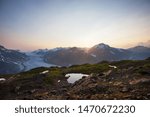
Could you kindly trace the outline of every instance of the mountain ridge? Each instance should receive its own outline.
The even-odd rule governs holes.
[[[52,65],[63,66],[67,66],[84,64],[89,63],[91,64],[100,62],[101,61],[111,61],[130,60],[142,60],[147,58],[150,57],[150,48],[142,46],[136,46],[132,48],[125,49],[112,47],[108,45],[103,43],[100,43],[90,48],[70,47],[62,48],[64,47],[59,47],[51,49],[39,49],[31,52],[25,53],[21,52],[17,50],[6,49],[5,47],[1,46],[0,47],[0,64],[1,68],[0,73],[5,73],[9,74],[10,73],[14,73],[22,71],[23,71],[26,69],[24,67],[28,68],[27,70],[29,70],[38,67],[47,67]],[[35,64],[33,67],[31,61],[33,61],[35,60]],[[16,68],[15,72],[14,72],[13,68],[11,72],[11,69],[12,67]],[[29,56],[32,55],[35,54],[35,57],[32,56],[33,57]],[[41,64],[37,64],[40,60]],[[31,67],[27,66],[30,64]],[[31,60],[31,58],[34,59],[34,60]],[[36,59],[37,60],[39,61],[36,62]],[[39,57],[39,59],[37,58],[36,57]]]
[[[135,51],[131,50],[137,47],[135,47],[127,49],[118,48],[112,47],[106,44],[102,43],[101,43],[87,49],[83,49],[76,47],[67,48],[67,51],[66,48],[61,48],[58,50],[54,52],[53,52],[50,50],[46,53],[44,57],[46,62],[60,65],[61,66],[66,66],[76,64],[95,63],[105,60],[110,61],[126,60],[131,59],[140,60],[145,59],[150,56],[150,48],[149,48],[142,46],[140,47],[143,48],[143,55],[139,50]],[[71,59],[75,59],[79,62],[74,62],[74,60],[71,61]],[[145,49],[148,52],[146,53],[145,54]],[[71,55],[73,54],[76,54],[76,56]],[[69,63],[64,63],[67,61]],[[84,56],[84,58],[81,57]],[[63,58],[61,57],[64,56]],[[71,57],[70,59],[68,58]],[[80,62],[79,60],[80,58]],[[140,54],[142,55],[139,55]],[[77,56],[79,57],[76,57]],[[62,59],[59,59],[60,58]]]

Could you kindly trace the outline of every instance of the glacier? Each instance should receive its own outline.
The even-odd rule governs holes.
[[[22,71],[27,71],[34,68],[41,67],[46,67],[57,66],[55,65],[46,63],[43,58],[42,55],[40,55],[36,53],[30,52],[28,52],[25,54],[29,57],[27,61],[23,62],[24,70]]]

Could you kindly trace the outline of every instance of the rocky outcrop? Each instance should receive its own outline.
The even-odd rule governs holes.
[[[0,81],[0,99],[65,99],[69,99],[73,100],[78,99],[82,100],[85,99],[99,100],[104,99],[141,99],[150,99],[150,76],[149,72],[150,68],[150,63],[148,59],[144,61],[124,61],[108,63],[108,67],[107,69],[99,70],[102,66],[99,68],[97,63],[95,67],[91,66],[95,69],[90,72],[90,68],[87,72],[90,73],[88,77],[84,77],[72,84],[67,83],[67,77],[64,75],[72,70],[75,71],[75,69],[80,68],[80,69],[88,65],[77,66],[66,68],[44,68],[35,69],[27,72],[13,75],[0,76],[6,80]],[[117,67],[109,67],[110,64]]]

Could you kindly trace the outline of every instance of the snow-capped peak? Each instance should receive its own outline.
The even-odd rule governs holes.
[[[109,48],[109,45],[103,44],[105,43],[101,43],[99,44],[94,46],[94,48],[98,48],[102,49]]]

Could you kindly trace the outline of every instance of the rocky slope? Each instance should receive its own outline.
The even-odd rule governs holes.
[[[0,74],[5,74],[16,73],[22,71],[24,68],[22,64],[23,62],[27,60],[28,57],[25,55],[26,54],[16,50],[7,49],[2,46],[0,46]]]
[[[75,47],[71,47],[73,48],[60,48],[54,51],[55,50],[51,50],[45,54],[44,58],[46,62],[61,66],[68,66],[77,64],[81,64],[94,62],[93,57],[91,56],[87,53],[86,53],[84,49]]]
[[[150,59],[146,60],[139,60],[137,61],[127,60],[115,62],[103,62],[96,64],[91,64],[77,65],[68,67],[64,67],[58,68],[60,67],[44,68],[37,68],[29,71],[16,74],[12,75],[0,75],[0,99],[94,99],[92,100],[99,99],[142,99],[147,100],[145,99],[150,99]],[[79,80],[72,84],[68,83],[66,76],[64,75],[68,73],[83,73],[90,75]]]

